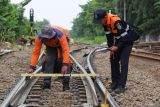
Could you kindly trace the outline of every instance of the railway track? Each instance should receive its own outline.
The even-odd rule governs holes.
[[[9,53],[13,52],[13,50],[1,50],[0,55],[0,57]]]
[[[106,83],[104,79],[102,80],[101,76],[98,75],[94,78],[92,78],[94,87],[95,89],[94,88],[96,95],[97,93],[97,100],[100,107],[102,103],[103,105],[105,101],[106,99],[107,101],[108,100],[110,107],[120,107],[111,95],[111,94],[107,92],[108,94],[107,99],[106,98],[105,100],[106,93]],[[88,55],[86,59],[86,63],[82,65],[84,65],[84,67],[88,73],[92,74],[96,74],[96,72],[94,70],[93,63],[92,65],[93,61],[92,63],[94,56],[94,54],[97,52],[106,51],[107,48],[103,48],[102,47],[98,48],[88,53]]]
[[[158,53],[147,52],[141,51],[132,51],[131,55],[136,57],[143,58],[151,60],[160,61],[160,54]]]
[[[138,57],[132,57],[130,58],[129,71],[127,85],[127,89],[124,93],[117,95],[115,95],[113,96],[118,104],[122,107],[159,107],[160,103],[159,97],[160,99],[160,94],[158,94],[160,88],[159,81],[159,69],[160,71],[159,61],[153,59],[149,59],[144,57],[142,59],[139,55]],[[102,80],[102,83],[105,84],[105,78],[107,77],[111,81],[109,54],[109,52],[107,55],[106,49],[105,51],[97,52],[94,53],[93,57],[95,57],[93,62],[94,62],[93,64],[95,68],[96,73],[102,75],[101,77],[100,75],[100,80]]]
[[[94,78],[94,83],[97,88],[96,89],[97,92],[99,96],[99,101],[102,103],[104,103],[105,100],[108,100],[110,107],[120,107],[118,104],[109,92],[107,90],[108,96],[107,94],[107,99],[105,99],[106,93],[106,79],[107,79],[108,82],[108,79],[107,78],[102,77],[104,78],[101,77],[104,75],[99,75],[101,76],[96,76],[98,77]],[[105,51],[106,53],[107,49],[108,48],[98,48],[94,50],[95,51],[90,52],[87,58],[87,62],[88,66],[87,64],[89,70],[91,74],[97,74],[97,73],[94,67],[93,66],[93,60],[96,53],[97,52],[101,52]]]
[[[106,82],[105,84],[106,79],[103,75],[98,75],[95,77],[73,77],[71,80],[70,84],[71,88],[70,92],[71,94],[69,98],[67,100],[68,104],[72,107],[98,107],[107,100],[109,103],[110,107],[120,107],[113,97],[108,93],[107,99],[105,99],[106,93],[106,86],[105,88]],[[35,77],[31,79],[27,80],[26,81],[26,77],[23,77],[12,90],[7,96],[5,100],[3,102],[0,107],[48,107],[45,105],[53,106],[48,98],[49,96],[47,91],[45,94],[41,88],[41,86],[43,83],[43,77]],[[75,69],[76,69],[76,73],[85,74],[97,74],[95,69],[93,65],[93,60],[96,53],[106,51],[106,48],[104,48],[100,47],[100,48],[94,50],[87,53],[88,54],[84,63],[82,67],[79,63],[72,55],[70,56],[74,62],[76,66]],[[79,50],[87,49],[89,48],[85,46],[74,50],[75,53],[81,51]],[[152,56],[150,55],[152,54],[148,53],[140,52],[145,56]],[[39,66],[35,73],[36,73],[40,72],[42,67],[40,66]],[[155,57],[159,57],[159,55],[155,54],[153,54],[153,56],[158,55]],[[55,84],[60,84],[55,82]],[[140,55],[137,57],[141,57]]]
[[[41,87],[40,87],[43,82],[43,78],[41,77],[34,77],[30,79],[26,79],[26,77],[23,77],[12,90],[7,96],[6,98],[1,105],[1,107],[39,107],[47,105],[46,103],[48,102],[47,100],[48,98],[44,96]],[[70,99],[68,99],[71,104],[72,107],[98,107],[101,103],[102,102],[106,100],[104,99],[105,93],[105,85],[97,78],[99,77],[94,78],[90,77],[86,76],[88,77],[73,77],[70,84],[72,88],[71,87],[71,91],[72,95]],[[74,62],[76,66],[76,69],[78,69],[78,73],[84,74],[88,74],[88,73],[85,68],[83,68],[73,56],[70,56]],[[108,100],[110,103],[111,107],[119,107],[114,105],[116,102],[111,101],[111,97],[109,94]],[[41,71],[42,67],[40,65],[34,73],[37,73]],[[101,88],[95,88],[95,86],[99,86]],[[81,47],[80,49],[74,50],[77,51],[82,49]],[[87,49],[85,48],[87,47],[83,48],[83,49]],[[92,66],[88,67],[91,68],[91,67]],[[96,83],[95,81],[96,79]]]
[[[154,53],[159,53],[160,51],[160,42],[141,42],[134,45],[134,47],[138,49],[143,49],[148,50]]]

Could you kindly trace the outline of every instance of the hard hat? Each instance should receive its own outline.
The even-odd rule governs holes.
[[[47,39],[51,39],[55,37],[56,33],[52,28],[51,26],[47,26],[41,29],[41,33],[39,34],[38,35],[39,38],[44,39],[42,38]]]
[[[101,10],[103,9],[99,10],[96,10],[94,13],[94,17],[93,22],[99,24],[101,24],[101,20],[106,16],[106,10]]]

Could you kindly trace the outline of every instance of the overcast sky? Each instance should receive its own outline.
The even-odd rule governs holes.
[[[24,15],[25,16],[29,18],[29,11],[32,7],[34,10],[34,19],[39,21],[44,19],[44,18],[49,20],[52,25],[59,25],[66,28],[71,29],[73,19],[77,17],[78,13],[81,12],[81,8],[78,6],[81,5],[86,4],[88,0],[33,0],[24,8],[26,9]],[[18,3],[24,0],[11,0],[12,3]]]

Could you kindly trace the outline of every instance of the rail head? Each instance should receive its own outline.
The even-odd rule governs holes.
[[[91,52],[90,53],[87,58],[87,62],[89,69],[92,74],[96,74],[96,73],[93,68],[91,63],[91,59],[93,55],[97,52],[108,51],[107,48],[108,47],[103,47],[105,48],[98,48]],[[106,89],[104,85],[100,79],[99,77],[96,77],[95,81],[98,86],[100,90],[103,94],[104,97],[106,94]],[[108,95],[107,98],[109,102],[111,107],[120,107],[108,91]]]
[[[93,105],[97,106],[98,104],[98,100],[95,88],[94,84],[91,78],[92,77],[85,77],[89,86],[92,93],[93,102],[92,100],[93,104]],[[88,74],[86,70],[80,65],[72,55],[70,55],[70,56],[73,61],[81,71],[83,74]]]
[[[11,103],[13,99],[15,99],[20,90],[24,87],[27,82],[26,81],[26,77],[22,77],[21,79],[17,84],[8,95],[5,100],[4,100],[0,106],[1,107],[8,107],[10,103]],[[42,67],[41,65],[40,67],[38,67],[34,73],[37,73],[41,71]]]
[[[4,55],[15,51],[11,50],[2,50],[0,54],[0,57]]]

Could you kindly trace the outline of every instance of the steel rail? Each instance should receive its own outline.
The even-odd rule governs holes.
[[[107,51],[107,48],[105,47],[106,48],[96,49],[94,51],[90,52],[87,58],[87,62],[88,66],[89,69],[92,74],[96,74],[94,70],[93,69],[91,62],[92,56],[97,52]],[[96,84],[100,90],[101,92],[102,94],[103,92],[103,97],[102,98],[106,98],[104,97],[106,94],[106,89],[99,77],[97,76],[95,79]],[[111,107],[120,107],[108,91],[108,95],[107,98],[109,102]],[[102,99],[104,100],[106,99]]]
[[[29,78],[27,79],[26,77],[22,77],[15,87],[12,90],[7,96],[0,106],[1,107],[18,106],[23,106],[24,101],[32,87],[36,81],[32,82],[32,80],[36,80],[35,79],[35,78],[30,77],[30,80]],[[96,105],[98,105],[98,101],[95,89],[94,84],[91,78],[89,77],[84,77],[83,80],[86,80],[82,82],[88,85],[89,84],[89,90],[91,90],[92,94],[90,97],[92,97],[92,102],[91,101],[91,98],[87,98],[90,99],[90,101],[89,104],[84,104],[85,105],[90,105],[90,107],[94,107],[92,105],[98,106]],[[82,66],[70,55],[70,56],[74,62],[80,69],[84,74],[88,74]],[[35,72],[33,73],[35,74],[41,71],[42,70],[42,66],[37,66],[37,68]],[[43,52],[42,52],[39,58],[39,64],[37,65],[41,65],[42,55],[43,57]],[[77,51],[82,49],[75,49],[77,50],[73,50],[72,52]],[[88,87],[88,86],[85,86],[85,88]],[[87,47],[83,48],[85,47],[82,48],[84,49]],[[93,104],[90,104],[90,103],[92,103]]]
[[[16,107],[20,105],[23,105],[30,91],[33,86],[38,80],[39,77],[35,77],[37,78],[32,78],[31,80],[27,81],[26,82],[23,86],[19,91],[16,96],[16,99],[15,97],[12,101],[11,99],[10,106],[12,107]]]
[[[83,77],[87,79],[86,80],[90,88],[91,93],[92,91],[92,95],[93,103],[92,101],[93,105],[94,106],[98,106],[98,100],[95,88],[94,84],[91,78],[92,77]],[[81,71],[83,74],[88,74],[86,70],[80,65],[72,55],[70,55],[70,56],[73,61]]]
[[[160,61],[160,54],[153,53],[147,52],[146,52],[136,51],[138,52],[132,51],[131,56],[133,56],[147,59],[156,61]]]
[[[147,56],[140,55],[131,53],[131,56],[133,56],[146,59],[157,61],[160,61],[160,58],[156,58]]]
[[[142,54],[150,55],[154,55],[159,57],[160,55],[160,54],[156,53],[149,52],[141,51],[132,50],[132,53],[141,53],[139,54],[143,53]]]
[[[0,54],[0,56],[2,56],[9,53],[14,52],[13,50],[6,50]]]
[[[22,77],[21,79],[17,84],[12,90],[3,102],[0,107],[8,107],[12,101],[12,100],[17,99],[15,98],[20,95],[17,95],[22,93],[19,93],[24,86],[25,86],[27,82],[26,77]],[[42,66],[41,66],[39,67],[38,67],[34,73],[38,73],[40,70],[41,72]]]
[[[32,77],[28,78],[26,77],[22,77],[17,84],[11,91],[4,100],[0,106],[1,107],[7,107],[11,105],[9,104],[13,105],[16,105],[16,103],[19,105],[23,105],[25,99],[31,88],[34,84],[33,85],[32,80],[39,80],[37,79],[32,79]],[[42,59],[44,51],[42,51],[39,57],[38,62],[39,62],[37,68],[33,73],[35,74],[41,71],[42,70],[42,66],[40,66],[42,63]],[[82,50],[80,49],[81,48],[77,49],[74,51]],[[23,93],[25,96],[24,95],[22,99],[19,98],[22,97]],[[11,52],[13,51],[7,51],[7,53]],[[84,47],[81,49],[85,49]],[[3,54],[5,54],[4,52]],[[18,100],[20,99],[20,101]],[[35,81],[34,82],[35,84]]]

